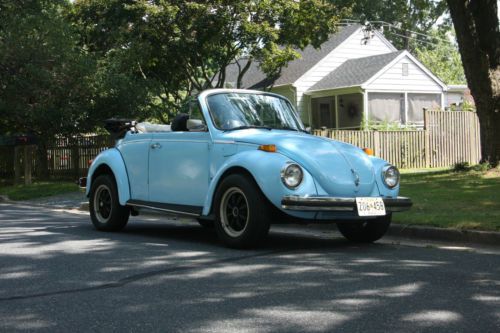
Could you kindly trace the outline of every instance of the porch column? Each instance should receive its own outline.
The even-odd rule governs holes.
[[[406,91],[404,94],[404,124],[407,124],[408,120],[408,94]]]
[[[339,127],[339,123],[338,108],[338,95],[333,96],[335,97],[335,110],[336,128],[338,131]]]
[[[368,91],[364,90],[366,91],[363,91],[363,115],[365,122],[365,124],[368,124],[369,119],[368,112]]]

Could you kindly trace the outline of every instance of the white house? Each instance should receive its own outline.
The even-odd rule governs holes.
[[[304,122],[315,128],[322,127],[344,129],[353,129],[360,128],[362,122],[397,122],[403,125],[423,125],[423,109],[444,109],[447,105],[447,86],[406,50],[399,51],[378,31],[365,31],[362,25],[352,25],[344,27],[323,44],[319,50],[310,46],[299,52],[301,57],[289,63],[282,71],[279,77],[272,81],[265,77],[256,63],[251,65],[242,82],[244,88],[262,89],[272,84],[272,91],[285,96],[295,104]],[[227,68],[228,85],[233,87],[237,73],[235,65]]]

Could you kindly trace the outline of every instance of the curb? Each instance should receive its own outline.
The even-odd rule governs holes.
[[[447,229],[443,228],[415,226],[396,224],[392,224],[386,235],[399,237],[421,239],[454,242],[459,242],[483,244],[500,246],[500,232],[469,230]]]

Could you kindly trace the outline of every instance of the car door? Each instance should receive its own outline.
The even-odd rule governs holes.
[[[177,131],[153,134],[150,146],[149,163],[149,201],[157,203],[202,207],[205,200],[209,184],[209,163],[211,139],[208,131],[204,128],[200,131]],[[192,114],[192,119],[200,116]],[[182,211],[184,207],[176,207]]]
[[[148,165],[151,135],[147,133],[143,134],[136,134],[130,135],[117,146],[117,148],[121,153],[124,160],[129,180],[131,199],[138,200],[147,201],[149,196],[148,189]]]

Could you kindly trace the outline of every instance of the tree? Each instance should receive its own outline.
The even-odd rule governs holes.
[[[421,62],[444,82],[447,84],[466,84],[465,76],[462,63],[460,57],[457,46],[449,39],[455,36],[450,36],[446,33],[442,33],[436,30],[432,30],[429,34],[433,37],[431,42],[424,46],[426,47],[420,46],[415,50],[417,57]]]
[[[384,26],[384,32],[386,37],[399,49],[409,49],[413,50],[416,44],[411,44],[411,38],[416,36],[411,31],[425,34],[433,28],[445,12],[447,8],[445,0],[381,0],[377,1],[369,0],[329,0],[341,8],[350,8],[352,12],[351,18],[363,22],[367,21],[374,22],[375,26]],[[445,19],[440,23],[445,27],[449,27],[449,22]],[[384,23],[390,23],[393,26],[388,26]]]
[[[77,45],[75,35],[60,13],[69,5],[66,1],[24,0],[5,0],[0,5],[0,129],[3,134],[30,134],[38,137],[39,176],[48,177],[46,143],[57,134],[70,134],[83,131],[89,128],[91,118],[89,112],[91,81],[93,62]]]
[[[455,29],[460,52],[468,85],[474,98],[480,123],[482,159],[496,167],[500,161],[500,37],[497,0],[447,0]]]
[[[223,0],[199,1],[153,1],[83,0],[75,3],[72,18],[82,35],[82,42],[90,51],[105,57],[114,52],[128,53],[124,60],[137,77],[141,78],[151,94],[149,110],[157,110],[156,116],[165,121],[174,113],[188,96],[207,88],[223,87],[226,81],[226,67],[235,61],[239,68],[237,83],[238,88],[251,63],[258,61],[263,71],[270,76],[277,75],[284,65],[299,56],[295,49],[312,45],[318,48],[336,28],[340,14],[333,5],[320,0],[291,1],[287,0],[231,1]]]
[[[78,128],[86,124],[87,116],[83,103],[88,99],[89,71],[92,67],[91,61],[77,48],[76,39],[61,16],[61,12],[67,4],[65,1],[25,1],[4,1],[0,8],[0,111],[4,131],[24,133],[30,132],[44,138],[50,134],[74,132]]]

